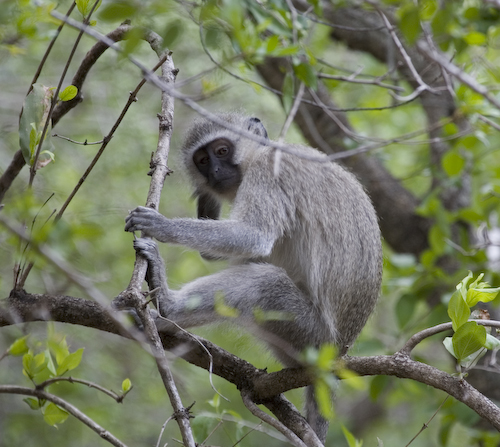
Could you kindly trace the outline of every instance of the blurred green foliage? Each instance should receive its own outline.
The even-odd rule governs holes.
[[[364,53],[354,52],[329,39],[330,28],[301,14],[293,17],[285,0],[251,1],[226,0],[185,3],[169,0],[103,1],[91,22],[96,30],[106,34],[126,19],[157,32],[172,51],[180,83],[204,72],[182,88],[185,93],[204,98],[202,105],[211,110],[243,108],[262,119],[272,138],[277,137],[293,101],[292,94],[296,78],[314,89],[318,84],[318,73],[348,76],[362,68],[363,75],[383,76],[388,68]],[[499,119],[500,113],[475,91],[456,83],[457,114],[469,119],[471,131],[463,135],[452,122],[444,126],[445,137],[451,146],[438,167],[431,164],[425,135],[381,148],[373,153],[420,201],[418,213],[434,220],[429,235],[429,249],[419,257],[395,253],[386,246],[383,297],[377,311],[350,353],[354,355],[371,355],[395,352],[411,334],[448,319],[447,304],[453,292],[468,270],[485,272],[491,285],[499,285],[498,263],[492,264],[483,248],[473,244],[465,227],[458,225],[460,250],[448,242],[457,224],[464,223],[474,230],[498,227],[500,188],[499,132],[480,118]],[[28,173],[26,166],[5,198],[2,213],[14,222],[23,222],[34,240],[47,245],[73,268],[89,277],[110,300],[127,286],[133,266],[132,236],[122,231],[126,212],[145,201],[149,180],[149,159],[156,146],[160,95],[154,87],[145,85],[102,157],[58,224],[53,224],[53,212],[61,207],[100,145],[74,143],[48,135],[54,160],[37,173],[32,191],[27,189]],[[127,377],[134,386],[121,406],[94,390],[67,383],[52,385],[51,392],[63,396],[129,445],[154,445],[162,425],[172,412],[152,358],[141,347],[119,337],[55,323],[58,333],[65,333],[72,352],[86,351],[77,371],[78,376],[118,391]],[[356,438],[364,438],[367,445],[378,437],[387,445],[405,445],[443,402],[444,394],[419,384],[390,377],[348,378],[365,386],[340,386],[328,443],[356,445]],[[500,36],[499,11],[480,1],[455,2],[388,0],[380,3],[393,9],[401,36],[410,45],[422,37],[422,23],[431,29],[439,49],[453,53],[453,62],[475,77],[476,81],[497,90],[500,77]],[[5,170],[19,147],[19,116],[34,74],[58,24],[50,15],[56,3],[24,0],[4,0],[0,9],[0,174]],[[63,118],[54,131],[79,143],[100,141],[108,133],[142,74],[123,57],[108,51],[98,60],[83,88],[84,101]],[[177,360],[172,366],[186,406],[196,400],[193,426],[199,443],[216,428],[207,443],[217,445],[232,445],[256,423],[241,404],[237,389],[214,376],[214,387],[232,402],[221,400],[211,387],[207,372]],[[355,109],[347,114],[353,129],[370,139],[389,139],[425,128],[425,116],[416,100],[399,109],[363,110],[391,106],[393,99],[384,88],[332,80],[325,81],[340,108]],[[71,416],[55,430],[17,396],[0,395],[0,446],[30,445],[53,446],[109,445]],[[25,286],[29,292],[82,296],[82,292],[26,245],[2,230],[0,234],[0,298],[7,297],[12,285],[14,263],[36,262]],[[432,425],[411,445],[418,446],[492,446],[500,443],[500,436],[475,428],[476,416],[464,406],[448,398]],[[170,166],[175,172],[166,181],[160,210],[170,217],[195,215],[190,186],[182,176],[177,151],[184,132],[195,114],[183,104],[177,101]],[[254,338],[233,328],[215,328],[196,331],[259,367],[277,371],[280,366]],[[221,269],[225,263],[209,263],[182,247],[162,246],[172,287]],[[262,87],[254,66],[269,56],[289,58],[292,68],[285,78],[282,107],[279,98]],[[56,86],[78,32],[65,26],[37,82],[48,87]],[[471,178],[472,199],[469,207],[449,211],[441,201],[440,190],[432,189],[432,178],[437,172],[444,186],[458,185],[466,174]],[[42,344],[51,341],[45,324],[37,323],[22,327],[1,328],[0,353],[26,333]],[[454,366],[437,336],[422,343],[417,351],[418,358],[452,373]],[[28,385],[21,358],[11,355],[0,361],[0,382]],[[152,68],[157,56],[136,36],[131,36],[124,49]],[[85,36],[77,49],[64,83],[65,87],[94,41]],[[359,434],[357,416],[363,406],[377,406],[379,416]],[[259,427],[239,445],[280,445]],[[444,271],[439,262],[445,254],[454,257],[459,267],[454,275]],[[430,306],[426,300],[438,284],[442,289],[437,305]],[[175,424],[169,423],[164,441],[179,437]],[[299,130],[291,128],[286,141],[303,142]],[[302,391],[296,390],[288,395],[300,409]],[[93,1],[79,3],[80,12],[86,16]],[[58,11],[65,12],[71,3],[67,0],[57,3]],[[309,2],[321,19],[321,2]],[[350,6],[350,1],[334,1],[336,7]],[[329,357],[316,352],[316,362]],[[325,371],[324,383],[332,379]],[[26,137],[30,149],[30,128]]]

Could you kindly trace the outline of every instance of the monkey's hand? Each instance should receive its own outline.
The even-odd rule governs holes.
[[[138,255],[139,255],[151,262],[157,262],[160,257],[160,255],[157,244],[154,240],[147,238],[139,238],[134,240],[133,244],[134,248]]]
[[[146,207],[140,206],[133,210],[125,219],[125,231],[133,232],[138,231],[143,231],[144,235],[155,238],[161,241],[164,241],[164,237],[165,229],[169,227],[169,219],[150,207]]]

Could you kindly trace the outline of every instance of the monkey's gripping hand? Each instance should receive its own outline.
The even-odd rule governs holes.
[[[170,220],[152,208],[140,206],[133,210],[125,219],[125,231],[133,232],[138,231],[142,231],[146,236],[153,237],[162,242],[168,242],[165,234],[170,225],[169,224]]]
[[[133,241],[133,245],[135,250],[137,254],[145,258],[148,262],[153,263],[160,261],[160,255],[157,244],[152,239],[144,238],[139,238]]]
[[[167,296],[168,290],[165,266],[157,245],[154,240],[147,238],[139,238],[134,241],[134,248],[139,256],[143,257],[147,260],[148,264],[146,279],[151,289],[149,290],[158,289],[157,297],[162,297]]]

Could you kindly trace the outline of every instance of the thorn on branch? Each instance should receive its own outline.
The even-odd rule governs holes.
[[[184,408],[175,412],[174,413],[172,417],[177,421],[181,419],[185,419],[190,420],[188,419],[193,419],[196,417],[190,412],[191,408],[195,405],[196,401],[195,401],[189,406],[190,407]]]
[[[160,163],[157,162],[154,157],[155,153],[153,151],[151,154],[149,166],[150,170],[147,174],[148,176],[152,176],[158,166],[164,166],[166,170],[166,171],[165,175],[169,175],[173,173],[174,171],[170,169],[167,165]]]

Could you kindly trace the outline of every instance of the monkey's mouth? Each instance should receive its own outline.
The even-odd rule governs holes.
[[[225,176],[220,175],[216,177],[211,176],[209,179],[209,184],[211,188],[218,192],[225,192],[232,189],[238,188],[241,182],[240,176],[233,175],[229,175]]]

